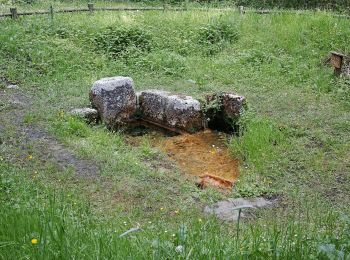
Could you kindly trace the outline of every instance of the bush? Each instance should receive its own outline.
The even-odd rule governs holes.
[[[200,44],[204,45],[209,48],[209,55],[217,51],[222,48],[224,44],[233,42],[239,38],[239,34],[237,26],[233,20],[225,20],[221,19],[219,20],[215,20],[204,26],[199,29],[198,36],[198,40]]]
[[[123,54],[127,53],[129,48],[133,48],[138,50],[142,52],[151,50],[151,37],[149,33],[144,30],[139,28],[124,28],[108,27],[108,28],[94,37],[93,40],[97,50],[104,52],[114,57],[119,56],[123,56]]]

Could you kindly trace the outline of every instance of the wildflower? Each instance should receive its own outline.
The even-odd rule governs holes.
[[[174,213],[177,214],[180,212],[177,210],[175,210]]]
[[[34,238],[31,240],[31,244],[34,245],[36,245],[38,243],[38,239]]]
[[[27,159],[30,160],[34,159],[33,158],[33,156],[32,155],[28,155]]]
[[[169,231],[166,230],[163,232],[167,233]]]
[[[172,237],[175,237],[176,235],[177,234],[172,234]]]
[[[202,219],[200,218],[197,220],[200,222],[202,222]]]
[[[162,207],[159,209],[162,211],[165,209]]]
[[[175,250],[177,253],[182,253],[184,249],[185,248],[181,245],[180,245],[176,247]]]
[[[147,223],[152,224],[152,222],[150,221]]]
[[[60,118],[63,118],[64,116],[64,111],[62,110],[60,110],[59,115]]]

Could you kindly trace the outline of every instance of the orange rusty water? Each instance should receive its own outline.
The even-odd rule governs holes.
[[[226,135],[225,134],[207,130],[194,134],[185,134],[172,137],[164,138],[157,146],[176,162],[179,167],[186,173],[201,177],[203,181],[215,186],[227,187],[232,186],[238,176],[238,161],[231,156],[225,144]],[[203,186],[207,185],[203,182]]]

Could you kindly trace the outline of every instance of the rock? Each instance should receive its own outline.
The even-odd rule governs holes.
[[[141,118],[145,120],[162,126],[168,128],[182,130],[191,133],[193,133],[204,128],[203,119],[203,115],[199,101],[192,98],[193,97],[180,94],[174,94],[166,91],[154,90],[141,91],[139,98],[139,106]]]
[[[91,89],[90,94],[90,100],[93,108],[96,108],[102,121],[110,128],[115,128],[123,125],[131,120],[133,116],[136,111],[137,105],[135,92],[133,86],[133,80],[128,77],[112,77],[110,78],[104,78],[99,80],[94,83]]]
[[[210,206],[206,206],[203,212],[210,215],[213,214],[218,218],[225,221],[236,221],[238,218],[238,210],[233,209],[239,206],[245,206],[253,208],[253,209],[265,207],[273,205],[274,201],[270,201],[265,199],[261,197],[257,197],[259,198],[247,199],[240,198],[234,199],[230,199],[222,201],[220,201]],[[244,212],[248,212],[252,209],[243,209],[241,214],[241,218],[242,217],[246,216]]]
[[[231,93],[223,93],[221,94],[222,106],[222,110],[225,116],[230,118],[234,118],[241,115],[240,114],[240,113],[245,101],[245,97]]]
[[[10,84],[11,85],[7,85],[6,88],[9,89],[19,89],[19,86],[18,85]]]
[[[97,110],[92,108],[79,108],[71,110],[71,114],[78,117],[85,119],[88,123],[97,123],[99,118]]]
[[[205,116],[208,122],[207,123],[208,127],[212,129],[227,132],[231,132],[235,131],[237,127],[237,123],[238,119],[241,114],[242,108],[244,108],[245,102],[245,97],[233,93],[223,92],[214,94],[206,95],[205,112]]]

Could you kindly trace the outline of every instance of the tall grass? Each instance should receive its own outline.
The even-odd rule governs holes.
[[[278,145],[285,141],[284,140],[283,134],[276,124],[270,120],[265,118],[260,118],[254,115],[250,112],[245,112],[242,116],[239,123],[240,127],[239,135],[236,137],[232,137],[229,145],[234,155],[239,157],[248,164],[254,167],[257,171],[261,171],[278,153],[275,151]]]
[[[174,226],[168,228],[161,216],[155,217],[152,222],[140,222],[132,220],[127,221],[121,216],[106,222],[93,214],[88,203],[80,196],[64,189],[54,189],[50,186],[43,185],[40,179],[22,177],[27,173],[20,169],[1,162],[0,167],[1,172],[0,255],[2,259],[24,258],[37,259],[87,259],[106,258],[123,259],[127,258],[140,259],[156,259],[177,258],[181,259],[196,258],[255,258],[290,259],[317,258],[325,256],[337,257],[342,256],[347,257],[350,249],[348,244],[350,223],[350,219],[335,212],[328,212],[322,220],[316,216],[299,216],[295,214],[291,214],[281,221],[273,218],[269,221],[263,221],[253,224],[245,223],[240,230],[240,240],[236,241],[235,226],[223,225],[214,219],[206,219],[198,218],[186,219]],[[125,237],[119,237],[124,231],[139,226],[142,230],[131,234]],[[307,224],[312,219],[315,225]]]

